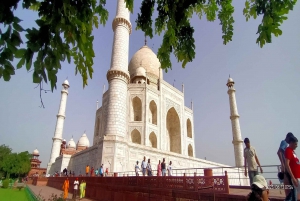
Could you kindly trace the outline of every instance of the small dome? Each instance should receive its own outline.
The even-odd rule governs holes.
[[[137,75],[137,74],[142,72],[141,67],[144,68],[145,72],[149,73],[155,76],[159,77],[159,72],[161,64],[160,63],[156,55],[149,47],[145,45],[141,48],[135,53],[130,61],[128,69],[131,77],[132,78]]]
[[[71,138],[67,145],[68,148],[72,148],[76,149],[76,144],[74,140],[72,139],[74,138]]]
[[[146,77],[146,70],[142,67],[138,67],[140,68],[137,68],[134,76],[142,76]]]
[[[227,82],[227,83],[234,82],[232,78],[230,76]]]
[[[85,133],[84,133],[79,140],[77,144],[77,146],[89,147],[89,141]]]
[[[39,151],[36,149],[35,149],[32,154],[35,155],[39,155]]]
[[[63,83],[63,85],[65,85],[70,86],[68,80],[65,80]]]

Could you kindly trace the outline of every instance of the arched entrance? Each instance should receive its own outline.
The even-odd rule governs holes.
[[[188,146],[188,156],[194,157],[193,156],[193,149],[190,143]]]
[[[140,132],[136,129],[134,129],[131,133],[131,138],[133,143],[140,144],[141,144],[141,137]]]
[[[167,132],[169,135],[169,143],[170,151],[173,152],[181,154],[181,136],[180,127],[180,123],[179,116],[173,106],[167,113],[166,122],[167,122],[166,126],[167,130]]]
[[[152,100],[149,105],[149,107],[151,114],[150,120],[152,121],[149,121],[153,124],[157,125],[157,106],[154,100]]]
[[[157,148],[157,138],[154,132],[151,132],[149,136],[149,139],[151,147],[156,148]]]
[[[134,99],[133,97],[132,104],[132,109],[133,107],[132,116],[132,121],[142,121],[142,103],[140,98],[136,97]]]
[[[192,138],[192,127],[190,119],[187,119],[187,137]]]

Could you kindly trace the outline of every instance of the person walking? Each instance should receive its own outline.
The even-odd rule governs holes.
[[[139,175],[140,168],[138,164],[140,162],[136,161],[135,170],[136,176],[140,176]]]
[[[172,176],[172,161],[170,161],[169,165],[167,169],[168,169],[168,176]]]
[[[163,162],[161,164],[162,176],[166,176],[166,167],[165,158],[163,158]]]
[[[84,181],[82,180],[80,184],[80,199],[84,198],[83,197],[84,185]]]
[[[147,165],[146,158],[144,155],[144,158],[141,164],[141,168],[143,176],[145,176],[147,168]]]
[[[69,180],[68,177],[67,177],[64,182],[62,189],[63,189],[63,198],[65,201],[68,197],[69,184]]]
[[[297,201],[300,191],[300,165],[299,160],[295,152],[296,149],[298,145],[298,139],[295,137],[290,137],[290,141],[289,145],[285,150],[285,165],[286,169],[289,174],[290,175],[292,184],[290,192],[286,197],[286,201]]]
[[[152,176],[152,170],[151,166],[150,159],[148,159],[147,168],[147,172],[148,176]]]
[[[97,178],[98,174],[98,169],[96,167],[95,171],[95,175]]]
[[[87,165],[86,168],[86,176],[88,176],[90,168],[89,169],[89,165]]]
[[[86,182],[87,181],[83,180],[84,185],[83,186],[83,199],[85,197],[86,187]]]
[[[102,164],[99,170],[99,173],[102,178],[104,174],[104,171],[103,164]]]
[[[285,139],[281,141],[279,148],[277,152],[277,154],[279,158],[281,165],[281,171],[279,171],[283,173],[283,181],[284,185],[292,185],[291,180],[291,178],[289,174],[286,169],[285,164],[285,151],[288,146],[290,142],[290,138],[295,136],[290,132],[286,135],[286,137]],[[286,197],[290,192],[290,189],[286,188],[284,188]]]
[[[162,174],[161,166],[161,162],[159,159],[159,162],[157,166],[157,176],[161,176]]]
[[[93,177],[94,175],[94,168],[92,167],[91,169],[90,176]]]
[[[248,167],[248,174],[250,181],[250,186],[252,185],[254,176],[258,175],[257,166],[261,167],[260,168],[261,173],[263,173],[263,171],[262,169],[256,153],[256,151],[254,147],[250,145],[250,141],[249,138],[245,138],[244,141],[246,148],[245,146],[244,153],[244,164],[245,172],[244,174],[247,178],[247,165]]]
[[[77,200],[76,199],[78,193],[78,190],[79,182],[77,177],[74,182],[74,188],[72,200],[73,199]]]

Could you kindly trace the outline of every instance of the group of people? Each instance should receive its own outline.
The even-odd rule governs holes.
[[[88,164],[86,167],[86,171],[85,169],[86,175],[87,176],[101,176],[101,177],[105,176],[103,175],[108,176],[108,169],[107,167],[104,173],[104,170],[103,163],[99,169],[95,169],[92,167],[90,171],[90,167]]]
[[[281,141],[280,146],[277,152],[281,165],[281,169],[278,174],[278,178],[280,182],[284,184],[285,194],[286,196],[285,201],[297,201],[300,196],[300,163],[295,151],[298,145],[298,140],[290,131],[286,136],[284,140]],[[261,174],[263,171],[259,161],[254,147],[250,145],[250,141],[249,138],[245,138],[244,141],[245,145],[244,154],[244,158],[245,176],[249,176],[251,188],[251,192],[248,196],[248,201],[268,201],[269,191],[269,187],[264,177],[258,173],[257,167],[259,167]]]
[[[79,198],[80,196],[80,199],[85,197],[85,194],[86,184],[85,180],[82,180],[79,184],[78,178],[76,178],[73,185],[73,194],[72,199],[76,199],[76,198],[78,194],[78,187],[80,191]],[[68,195],[70,184],[68,177],[65,180],[62,188],[63,192],[63,198],[65,201],[68,197]]]
[[[151,165],[150,159],[149,158],[147,163],[145,155],[144,158],[142,162],[141,163],[141,168],[139,165],[139,161],[136,162],[135,169],[136,176],[139,176],[139,172],[142,171],[142,175],[145,176],[145,175],[152,176],[153,176],[153,171]],[[163,162],[162,163],[159,159],[159,162],[157,166],[157,176],[166,176],[166,172],[168,172],[168,176],[172,176],[172,161],[170,161],[168,167],[165,161],[165,158],[163,158]]]

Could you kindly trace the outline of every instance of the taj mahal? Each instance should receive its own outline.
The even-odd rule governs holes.
[[[107,72],[108,88],[103,94],[101,107],[96,109],[93,139],[88,139],[85,132],[76,143],[73,138],[67,142],[63,137],[63,131],[68,93],[73,91],[69,90],[70,84],[66,79],[62,85],[61,98],[50,157],[47,167],[47,174],[53,175],[56,171],[61,172],[65,168],[74,171],[76,175],[84,174],[86,165],[97,168],[102,164],[111,172],[119,172],[134,171],[135,161],[142,161],[143,157],[150,158],[154,170],[159,160],[165,159],[172,162],[173,169],[180,168],[195,168],[228,167],[229,178],[243,178],[243,185],[248,185],[248,181],[242,172],[238,174],[238,170],[227,165],[197,158],[195,154],[195,138],[193,105],[187,108],[184,98],[184,85],[180,91],[163,79],[163,73],[158,59],[155,53],[145,44],[129,59],[129,37],[132,31],[130,19],[130,13],[123,0],[118,0],[117,11],[112,24],[114,35],[111,59],[111,65]],[[243,167],[244,163],[243,152],[243,143],[241,134],[233,79],[229,78],[227,82],[230,110],[230,118],[232,126],[233,144],[236,167]],[[235,180],[231,179],[229,184],[235,184]],[[213,174],[220,173],[217,168]],[[76,108],[68,108],[71,110]]]

